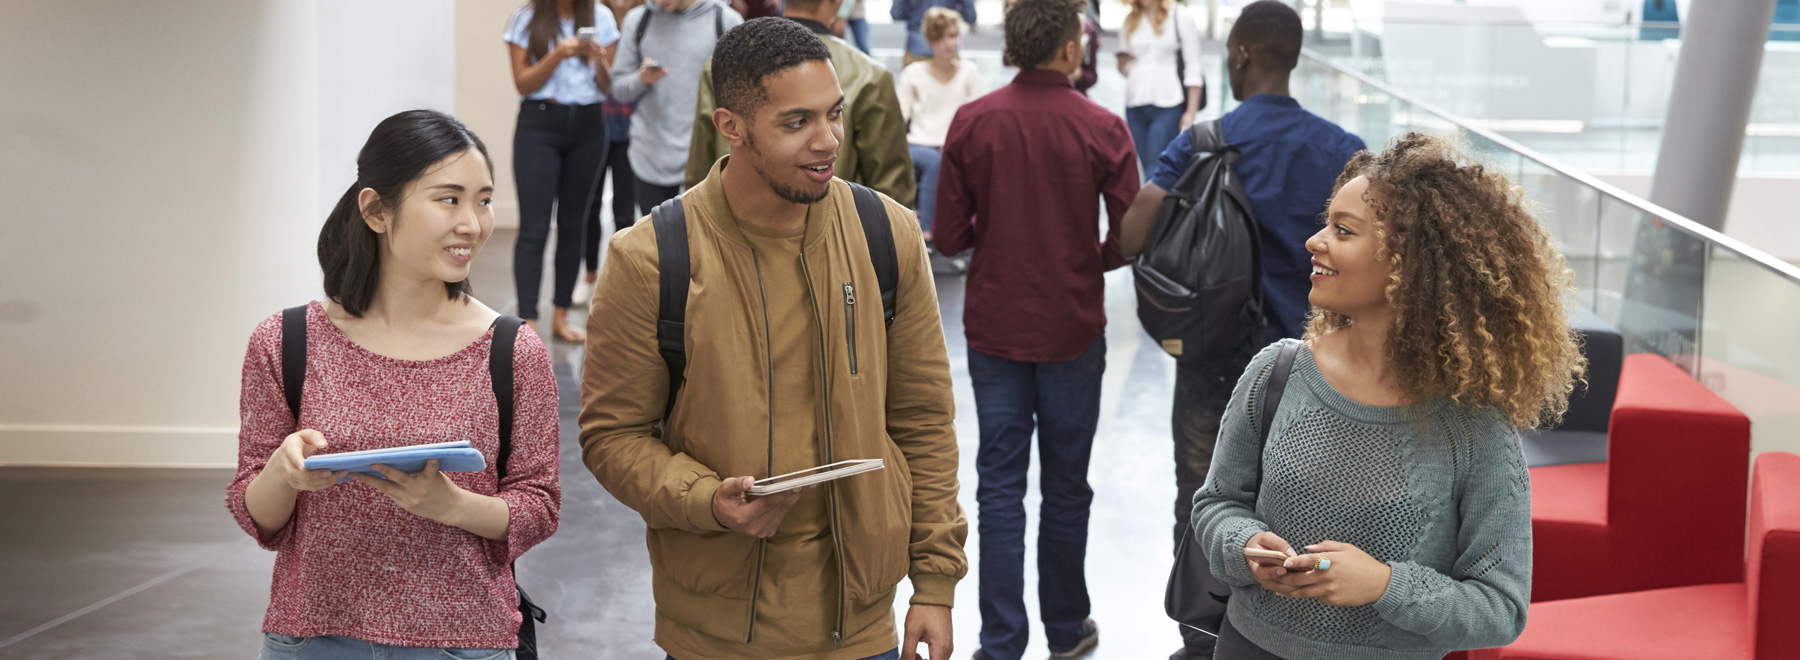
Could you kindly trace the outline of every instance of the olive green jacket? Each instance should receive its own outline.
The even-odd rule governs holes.
[[[825,33],[819,35],[828,47],[845,99],[844,143],[840,149],[835,168],[836,177],[868,186],[909,207],[915,206],[917,183],[906,135],[907,127],[892,76],[884,65],[837,37]],[[720,158],[730,153],[730,145],[718,132],[712,121],[715,106],[710,59],[702,72],[690,151],[685,174],[687,188],[697,187]],[[818,32],[823,26],[811,21],[795,21]]]

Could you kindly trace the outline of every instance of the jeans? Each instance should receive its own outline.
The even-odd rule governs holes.
[[[516,651],[509,649],[447,649],[393,646],[369,642],[349,637],[334,636],[295,637],[274,633],[265,633],[259,660],[514,660]]]
[[[853,38],[853,42],[859,50],[866,54],[870,54],[870,39],[869,24],[865,18],[848,18],[847,23],[850,34]]]
[[[863,659],[864,660],[897,660],[901,657],[898,648],[885,653]],[[670,656],[666,656],[666,660],[676,660],[672,655]]]
[[[932,230],[941,157],[941,148],[914,145],[908,145],[918,183],[917,216],[923,231],[929,235]]]
[[[554,258],[553,304],[563,309],[572,306],[572,293],[583,256],[584,235],[597,181],[607,156],[608,142],[602,105],[569,106],[540,101],[524,101],[521,106],[514,138],[513,166],[519,201],[520,225],[513,266],[518,298],[518,315],[525,319],[537,319],[544,250],[551,229],[553,208],[558,238]]]
[[[679,196],[681,189],[680,185],[668,186],[647,183],[641,180],[634,180],[634,195],[639,211],[639,217],[648,216],[655,207],[668,200]]]
[[[1178,105],[1169,107],[1139,106],[1126,108],[1126,119],[1136,149],[1140,167],[1140,176],[1146,181],[1153,172],[1162,153],[1183,128],[1179,125],[1186,106]]]
[[[1203,484],[1210,468],[1221,420],[1237,382],[1248,363],[1249,356],[1244,355],[1213,362],[1178,363],[1173,403],[1172,424],[1175,471],[1177,490],[1174,506],[1176,543],[1191,519],[1193,497]],[[1186,648],[1195,656],[1211,652],[1216,640],[1212,635],[1178,624]]]
[[[1073,647],[1080,640],[1082,624],[1091,612],[1084,567],[1090,507],[1094,493],[1086,477],[1098,418],[1106,349],[1104,336],[1096,338],[1083,355],[1068,362],[1042,363],[1019,362],[968,350],[968,363],[975,394],[980,440],[977,456],[978,498],[980,646],[993,660],[1019,660],[1030,636],[1024,603],[1025,497],[1035,427],[1039,457],[1042,499],[1037,542],[1038,598],[1048,644],[1054,649]]]
[[[610,142],[607,158],[596,183],[587,226],[585,248],[585,261],[588,271],[597,271],[600,264],[601,214],[602,206],[599,202],[603,195],[607,170],[611,171],[612,191],[611,209],[615,232],[632,226],[638,217],[635,207],[635,182],[628,156],[629,139]]]

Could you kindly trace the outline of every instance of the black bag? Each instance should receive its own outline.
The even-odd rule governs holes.
[[[659,351],[664,359],[669,374],[669,392],[663,419],[666,424],[684,380],[686,362],[685,345],[685,312],[691,273],[685,212],[681,197],[677,196],[655,207],[651,214],[659,252],[659,317],[657,327]],[[876,191],[859,184],[849,183],[852,190],[855,208],[866,239],[880,294],[885,326],[890,328],[895,318],[898,271],[897,254],[885,205]]]
[[[1265,323],[1258,225],[1233,166],[1241,153],[1224,143],[1218,119],[1197,123],[1189,132],[1195,151],[1186,170],[1162,200],[1143,250],[1132,264],[1138,299],[1138,316],[1147,333],[1180,362],[1204,361],[1231,355],[1259,344]]]
[[[1197,543],[1190,521],[1183,521],[1181,537],[1177,545],[1175,560],[1165,592],[1165,610],[1169,617],[1181,624],[1217,636],[1225,616],[1231,589],[1212,573],[1205,553],[1193,546]],[[1260,407],[1258,465],[1255,492],[1260,493],[1262,473],[1262,449],[1266,444],[1275,413],[1279,406],[1295,358],[1302,343],[1294,339],[1284,339],[1266,385],[1263,402]]]
[[[514,416],[514,345],[518,329],[523,322],[518,316],[503,315],[495,321],[489,361],[490,378],[498,406],[498,431],[499,443],[495,466],[498,483],[504,480],[511,451],[511,439]],[[307,305],[284,309],[282,325],[282,368],[284,395],[291,413],[298,424],[307,358]],[[535,605],[517,584],[515,564],[515,583],[522,620],[517,635],[519,643],[515,656],[519,660],[538,660],[534,624],[548,620],[546,611]]]

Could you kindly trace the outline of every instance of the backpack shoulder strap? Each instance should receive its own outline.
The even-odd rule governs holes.
[[[897,298],[898,265],[895,243],[885,204],[874,190],[860,184],[850,183],[858,217],[863,229],[870,253],[871,262],[876,272],[886,327],[891,327],[895,317]]]
[[[715,39],[721,38],[725,30],[723,23],[723,17],[724,9],[722,3],[719,8],[715,10]]]
[[[517,316],[503,315],[495,320],[493,337],[491,341],[489,367],[490,377],[499,412],[498,428],[499,446],[496,458],[497,480],[504,480],[510,456],[515,406],[514,367],[514,349],[518,330],[523,321]]]
[[[634,47],[640,59],[643,57],[642,44],[644,38],[653,13],[646,7],[643,11],[640,20],[634,32]]]
[[[282,310],[281,360],[283,388],[287,405],[298,429],[307,358],[307,318],[309,305],[302,305]]]
[[[669,376],[669,391],[663,418],[666,423],[683,383],[686,363],[685,346],[685,310],[691,275],[686,219],[681,197],[677,196],[652,209],[651,217],[658,248],[660,302],[657,327],[658,347],[667,367]]]

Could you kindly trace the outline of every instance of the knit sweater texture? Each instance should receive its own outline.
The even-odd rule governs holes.
[[[1452,650],[1504,646],[1515,639],[1525,627],[1531,572],[1529,478],[1516,430],[1500,410],[1433,400],[1413,409],[1362,404],[1337,392],[1319,371],[1309,348],[1300,349],[1262,454],[1260,497],[1257,488],[1259,415],[1279,343],[1263,349],[1242,375],[1222,421],[1215,456],[1205,485],[1196,493],[1192,523],[1214,573],[1233,588],[1227,611],[1234,628],[1263,649],[1290,660],[1435,660]],[[1375,603],[1351,608],[1280,596],[1258,585],[1241,553],[1253,534],[1271,530],[1296,548],[1329,540],[1351,544],[1393,567],[1385,594]]]

